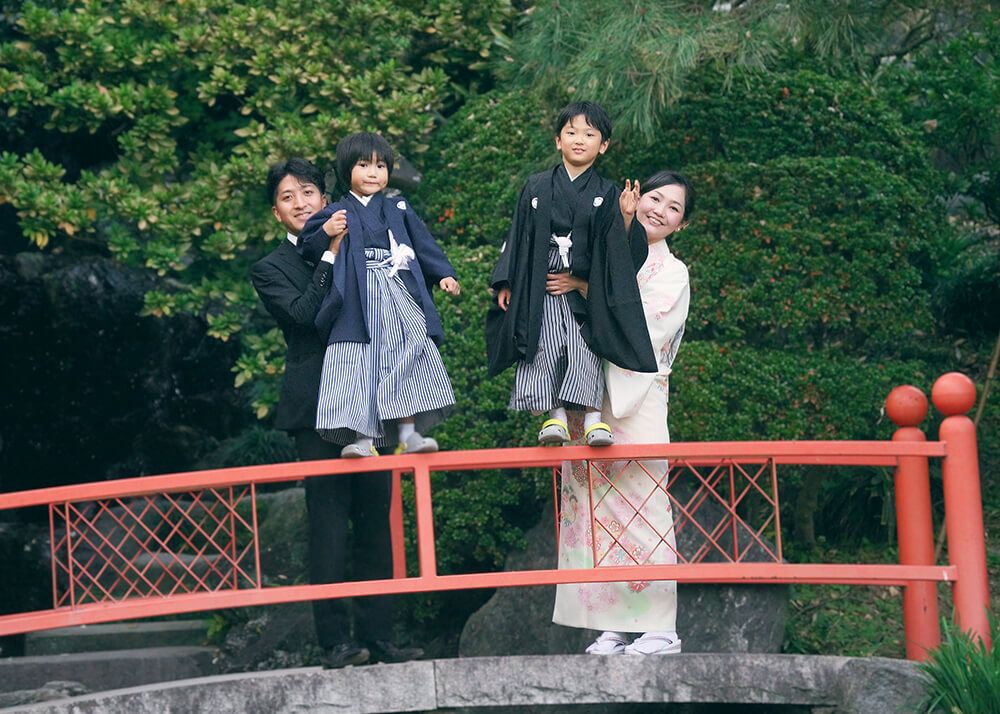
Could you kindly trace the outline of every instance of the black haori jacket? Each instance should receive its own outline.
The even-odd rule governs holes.
[[[575,212],[572,233],[572,274],[589,282],[587,299],[575,291],[567,295],[572,312],[581,326],[582,336],[595,354],[626,369],[642,372],[657,372],[657,366],[645,322],[636,276],[646,258],[648,248],[644,231],[636,220],[627,236],[619,205],[619,189],[609,181],[595,174],[579,197]],[[537,352],[541,326],[551,231],[552,189],[554,173],[559,167],[529,177],[520,194],[508,238],[501,249],[500,258],[491,276],[490,284],[495,289],[506,286],[511,289],[510,303],[506,313],[493,301],[486,320],[486,331],[489,375],[495,375],[517,362],[532,360]]]

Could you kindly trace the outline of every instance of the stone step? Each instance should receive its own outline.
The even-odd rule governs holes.
[[[135,622],[60,628],[46,631],[30,633],[26,636],[25,655],[34,656],[156,647],[200,646],[204,644],[209,624],[208,620],[181,620],[162,622]]]
[[[157,647],[148,648],[52,655],[17,657],[0,659],[0,691],[7,692],[38,689],[53,681],[79,682],[90,691],[102,691],[205,676],[213,674],[214,649],[207,647]]]

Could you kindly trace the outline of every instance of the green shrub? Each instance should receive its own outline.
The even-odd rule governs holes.
[[[674,240],[674,251],[688,264],[692,278],[691,331],[699,339],[712,339],[772,348],[807,349],[837,346],[850,351],[888,350],[934,327],[929,298],[936,278],[940,236],[949,228],[921,190],[870,161],[854,158],[782,158],[760,164],[721,161],[687,168],[699,196],[692,227]]]
[[[941,711],[951,714],[999,714],[1000,710],[1000,650],[997,644],[1000,633],[997,618],[990,616],[990,635],[994,644],[988,649],[983,641],[973,637],[947,621],[942,621],[943,643],[931,653],[928,660],[920,664],[920,668],[927,682],[928,695],[923,710],[929,714]]]

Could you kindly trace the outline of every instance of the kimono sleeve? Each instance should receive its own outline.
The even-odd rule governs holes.
[[[639,372],[657,372],[657,366],[642,311],[642,303],[636,278],[635,259],[639,256],[632,250],[632,237],[626,237],[623,219],[616,202],[598,227],[597,234],[592,237],[592,260],[587,301],[589,317],[582,329],[583,337],[597,355],[623,368]]]
[[[436,285],[442,279],[448,277],[456,277],[456,271],[421,219],[412,209],[408,201],[406,201],[406,208],[403,213],[405,225],[418,261],[425,278],[429,285]]]
[[[529,184],[525,183],[519,195],[507,238],[502,245],[499,259],[491,274],[490,281],[490,286],[497,289],[511,283],[518,252],[523,247],[524,237],[531,230],[530,221],[531,202],[529,196]]]
[[[329,248],[330,239],[322,228],[323,224],[334,214],[334,206],[327,206],[311,216],[307,221],[300,234],[297,249],[300,255],[306,260],[312,263],[318,263],[322,257],[323,253]]]

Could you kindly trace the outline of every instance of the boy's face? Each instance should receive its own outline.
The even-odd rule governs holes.
[[[279,182],[275,195],[275,201],[272,207],[272,212],[276,219],[293,235],[298,236],[310,216],[326,205],[326,200],[320,190],[314,183],[304,182],[292,175],[287,175]]]
[[[564,163],[567,167],[572,167],[577,172],[582,171],[590,167],[599,155],[603,154],[608,149],[609,141],[603,139],[600,131],[588,124],[585,116],[581,114],[574,117],[566,124],[562,128],[555,140],[557,149],[561,152]]]
[[[384,189],[388,182],[388,165],[383,161],[374,155],[367,159],[360,159],[354,166],[351,173],[351,188],[357,194],[363,196],[370,196]]]

